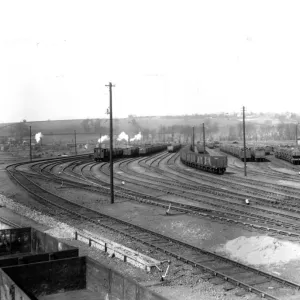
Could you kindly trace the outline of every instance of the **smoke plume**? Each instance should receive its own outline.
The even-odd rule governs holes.
[[[107,135],[103,136],[102,137],[98,139],[98,143],[102,143],[104,141],[109,139],[109,136]]]
[[[87,144],[84,146],[86,150],[87,148],[88,150],[88,144]]]
[[[36,134],[35,137],[37,143],[39,143],[40,140],[43,136],[41,132],[40,132]]]
[[[131,143],[133,141],[137,141],[141,140],[142,136],[140,131],[139,133],[134,136],[134,137],[130,139]]]
[[[124,132],[123,132],[121,133],[120,134],[117,139],[118,141],[125,140],[126,140],[127,143],[129,136]]]

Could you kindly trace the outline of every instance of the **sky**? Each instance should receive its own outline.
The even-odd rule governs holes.
[[[299,1],[253,0],[249,1],[215,0],[206,1],[198,0],[149,0],[71,1],[63,0],[13,1],[0,1],[0,122],[17,122],[24,119],[28,121],[89,118],[104,118],[109,104],[109,93],[106,85],[111,81],[115,86],[113,90],[113,117],[124,118],[131,114],[140,116],[196,114],[241,111],[243,105],[250,112],[300,112],[300,34]]]

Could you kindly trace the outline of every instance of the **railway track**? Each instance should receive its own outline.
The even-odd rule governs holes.
[[[174,209],[190,213],[197,213],[205,216],[211,219],[216,219],[245,226],[249,228],[257,228],[257,229],[292,237],[299,238],[299,225],[290,223],[285,220],[275,220],[272,218],[247,212],[245,217],[244,205],[239,205],[243,210],[231,209],[228,212],[228,207],[224,204],[224,200],[218,200],[224,205],[216,204],[212,204],[210,200],[206,201],[202,200],[201,202],[210,206],[209,209],[192,205],[163,200],[156,197],[152,197],[148,194],[136,192],[126,188],[117,187],[116,195],[130,199],[148,203],[148,204],[159,205],[165,207],[171,203]],[[109,186],[108,182],[101,182],[100,189],[105,192],[106,196],[109,192]],[[94,184],[99,185],[99,178],[93,177],[88,179],[89,182]],[[64,167],[73,169],[73,168],[81,164],[77,162],[74,166],[71,162]],[[145,184],[138,183],[136,178],[133,183],[146,188],[150,185],[143,183]],[[166,155],[157,155],[157,157],[152,158],[152,162],[160,158],[163,159],[167,157]],[[120,164],[128,163],[136,159],[126,159],[128,160],[121,161]],[[76,175],[68,174],[82,181],[81,175]],[[190,197],[180,195],[181,197],[195,201]],[[276,214],[285,218],[288,216],[278,213]],[[299,218],[297,217],[292,218],[299,223]],[[90,165],[90,169],[97,164],[93,163]],[[165,191],[166,186],[160,190]],[[87,173],[83,178],[87,179]],[[145,158],[138,159],[139,162]],[[167,160],[169,161],[173,156],[172,156]],[[223,211],[219,209],[223,207]],[[143,175],[139,174],[140,178]],[[130,182],[127,177],[127,182]],[[166,184],[170,184],[170,180],[169,182]]]
[[[176,157],[175,161],[170,164],[170,168],[179,173],[180,174],[184,174],[190,178],[195,178],[201,180],[201,182],[205,182],[210,183],[215,187],[222,186],[230,187],[231,189],[240,191],[245,188],[248,194],[265,196],[267,198],[272,198],[276,200],[276,198],[281,201],[283,200],[287,201],[289,200],[293,200],[297,202],[300,196],[300,191],[299,189],[288,186],[264,182],[248,178],[246,179],[239,177],[226,176],[226,172],[222,177],[211,174],[202,174],[206,172],[200,172],[196,170],[187,170],[186,166],[181,165],[178,161],[178,157]]]
[[[56,207],[69,214],[71,218],[85,220],[104,227],[124,235],[139,242],[155,248],[186,263],[210,273],[245,289],[267,299],[277,300],[280,295],[284,292],[284,296],[288,293],[293,295],[299,291],[300,285],[295,283],[237,262],[212,252],[184,243],[180,241],[157,233],[147,229],[98,212],[79,205],[50,193],[33,182],[23,173],[12,169],[8,169],[9,174],[20,184],[43,202]],[[271,291],[267,289],[270,285],[275,288]]]
[[[272,232],[281,235],[299,238],[300,227],[293,223],[289,222],[291,220],[275,220],[273,218],[255,214],[250,211],[245,212],[245,206],[240,204],[241,210],[230,208],[224,203],[224,200],[219,200],[219,204],[213,204],[210,200],[206,200],[201,199],[199,202],[207,204],[209,208],[205,208],[181,202],[180,203],[155,197],[149,198],[149,194],[147,195],[138,193],[138,197],[142,198],[146,196],[146,203],[156,205],[161,205],[164,207],[171,203],[173,208],[177,210],[189,213],[197,213],[212,219],[243,225],[249,228],[255,228],[269,232]],[[149,183],[142,182],[136,178],[132,181],[126,177],[126,181],[145,188],[149,188]],[[167,192],[195,202],[194,198],[185,195]],[[121,189],[125,192],[129,192],[131,190],[124,188]],[[166,191],[166,188],[159,187],[161,191]],[[294,220],[300,221],[299,217],[295,217]],[[282,215],[283,217],[290,218],[290,216]],[[106,172],[107,176],[109,175],[108,169]],[[119,180],[123,180],[125,178],[120,177]],[[151,183],[152,188],[157,189]],[[141,173],[138,177],[142,177]],[[288,229],[286,231],[282,228]],[[276,214],[280,216],[280,213]]]
[[[14,228],[21,228],[21,226],[14,222],[2,216],[0,216],[0,223],[2,223],[9,226],[9,227]]]

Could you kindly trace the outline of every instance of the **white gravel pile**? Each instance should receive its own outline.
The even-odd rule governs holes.
[[[233,240],[227,242],[224,246],[222,250],[232,258],[253,265],[262,265],[279,264],[286,263],[292,260],[300,260],[300,245],[292,242],[278,240],[278,239],[267,236],[257,236],[253,237],[240,237]]]
[[[75,229],[74,228],[51,217],[43,214],[31,208],[29,208],[21,204],[15,202],[11,199],[4,196],[5,195],[0,195],[0,205],[5,207],[22,216],[29,218],[38,223],[39,223],[52,228],[44,232],[50,235],[59,238],[73,238]]]
[[[163,225],[169,227],[175,232],[182,232],[183,237],[184,236],[193,237],[197,239],[205,240],[210,238],[212,234],[213,233],[206,228],[201,227],[200,228],[198,224],[193,224],[192,222],[188,224],[184,221],[174,220],[176,221],[171,221],[171,223],[166,225],[167,224]]]

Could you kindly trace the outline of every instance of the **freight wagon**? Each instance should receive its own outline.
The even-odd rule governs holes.
[[[139,154],[139,147],[131,147],[123,149],[123,156],[126,157],[131,157],[138,156]]]
[[[270,146],[265,146],[265,153],[266,155],[270,155],[272,150],[272,147]]]
[[[160,145],[148,145],[141,147],[131,147],[126,149],[120,148],[114,148],[113,151],[113,158],[132,157],[140,155],[147,155],[155,153],[166,149],[167,147],[166,145],[162,145],[158,144]],[[109,161],[110,159],[110,149],[108,148],[94,148],[94,160],[97,161]]]
[[[215,147],[213,142],[209,142],[208,144],[207,142],[207,147],[211,149],[214,149]]]
[[[164,150],[166,150],[167,146],[168,145],[161,144],[157,144],[159,145],[147,145],[139,148],[139,155],[146,155],[158,152]]]
[[[298,148],[277,148],[275,151],[275,157],[281,159],[288,161],[293,164],[295,164],[299,165],[300,163],[300,149]]]
[[[169,153],[176,152],[181,148],[181,144],[171,144],[173,145],[169,145],[167,148],[167,150]]]
[[[227,156],[220,155],[218,156],[212,156],[208,154],[202,154],[193,152],[189,150],[189,147],[185,147],[180,153],[181,161],[185,164],[191,167],[202,170],[219,174],[223,174],[226,170],[227,166]]]
[[[193,150],[191,145],[190,148],[190,149],[192,152],[204,154],[204,145],[199,143],[197,143],[194,147],[194,148]],[[206,150],[205,153],[206,154],[208,154]]]
[[[250,147],[251,157],[252,160],[257,161],[264,161],[266,159],[265,154],[265,149],[262,147]]]
[[[94,148],[94,160],[97,161],[109,161],[110,159],[110,149],[108,148]],[[113,151],[113,158],[119,158],[123,156],[123,149],[121,148],[114,148]]]
[[[220,149],[221,151],[232,155],[244,161],[244,147],[238,145],[230,144],[222,144],[220,147]],[[251,153],[249,148],[246,148],[246,161],[250,161],[251,159]]]

